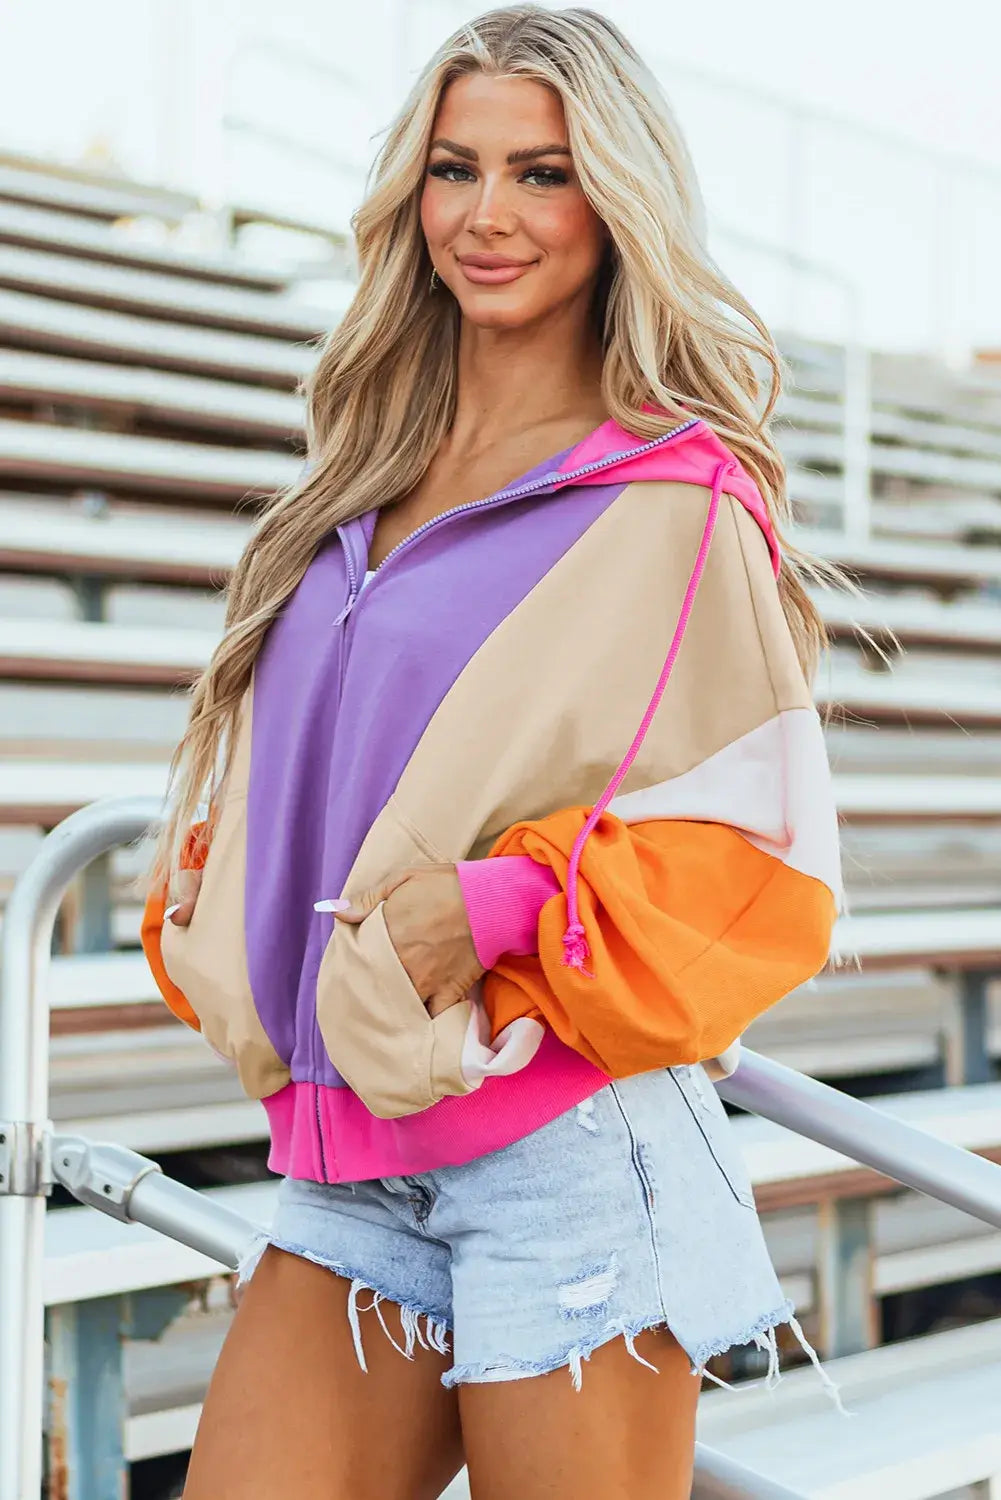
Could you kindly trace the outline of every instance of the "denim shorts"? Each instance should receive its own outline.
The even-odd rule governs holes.
[[[775,1327],[786,1322],[815,1361],[780,1287],[765,1244],[749,1179],[722,1103],[700,1064],[658,1070],[615,1082],[517,1142],[465,1164],[405,1176],[334,1185],[284,1179],[274,1221],[240,1270],[245,1280],[268,1243],[327,1267],[351,1281],[348,1309],[358,1360],[366,1369],[358,1297],[370,1294],[375,1308],[385,1298],[402,1308],[402,1353],[412,1357],[415,1343],[435,1346],[454,1361],[442,1376],[444,1386],[525,1378],[566,1367],[580,1390],[583,1362],[602,1344],[621,1336],[638,1359],[632,1340],[640,1330],[666,1324],[684,1349],[696,1374],[706,1361],[736,1345],[754,1343],[769,1354],[769,1380],[779,1378]]]

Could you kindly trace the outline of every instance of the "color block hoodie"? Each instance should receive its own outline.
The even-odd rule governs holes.
[[[433,518],[395,547],[362,591],[375,511],[335,528],[266,635],[246,692],[214,826],[192,828],[185,862],[205,866],[200,895],[189,927],[162,921],[166,892],[149,897],[142,945],[167,1004],[235,1064],[245,1090],[268,1110],[273,1170],[324,1182],[412,1173],[466,1160],[522,1137],[621,1075],[702,1060],[716,1077],[734,1069],[739,1035],[753,1018],[825,965],[840,897],[837,821],[820,722],[794,650],[777,592],[778,549],[756,484],[706,423],[694,418],[649,441],[608,422],[500,492]],[[463,1002],[431,1020],[393,946],[380,904],[357,926],[340,923],[315,903],[374,886],[395,868],[430,861],[456,862],[478,954],[487,971]]]

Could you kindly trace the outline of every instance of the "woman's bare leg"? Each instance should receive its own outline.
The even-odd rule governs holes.
[[[621,1337],[601,1347],[583,1365],[582,1390],[575,1390],[566,1367],[541,1376],[501,1383],[470,1384],[459,1387],[462,1430],[473,1500],[688,1500],[692,1478],[696,1410],[700,1381],[691,1374],[688,1358],[667,1330],[657,1328],[636,1336],[636,1352],[659,1368],[659,1375],[632,1359]]]
[[[271,1247],[265,1253],[245,1291],[210,1384],[191,1459],[184,1500],[436,1500],[463,1462],[456,1392],[443,1389],[439,1379],[449,1360],[437,1352],[416,1346],[412,1362],[391,1345],[373,1312],[360,1316],[368,1374],[358,1364],[347,1315],[350,1282],[321,1267]],[[379,1306],[395,1339],[403,1344],[398,1308],[385,1300]]]

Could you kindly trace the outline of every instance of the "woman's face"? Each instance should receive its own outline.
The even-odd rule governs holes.
[[[463,316],[479,327],[504,329],[526,325],[577,299],[588,306],[607,240],[607,231],[579,185],[570,153],[562,104],[555,92],[533,80],[473,73],[453,81],[444,92],[436,115],[421,204],[422,225],[434,267],[459,302]]]

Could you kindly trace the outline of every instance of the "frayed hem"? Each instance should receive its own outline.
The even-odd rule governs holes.
[[[241,1287],[252,1275],[268,1246],[303,1259],[350,1280],[347,1313],[358,1363],[363,1373],[369,1373],[363,1347],[359,1314],[364,1311],[375,1311],[386,1338],[406,1359],[414,1360],[416,1346],[446,1355],[450,1352],[446,1339],[451,1330],[451,1320],[411,1303],[405,1303],[394,1293],[373,1287],[367,1278],[344,1264],[319,1256],[305,1247],[261,1233],[252,1243],[241,1259],[237,1271],[237,1288]],[[404,1340],[402,1347],[389,1331],[380,1303],[387,1300],[399,1309]],[[363,1292],[371,1292],[373,1301],[366,1307],[358,1307],[358,1297]],[[421,1320],[426,1324],[422,1331]]]
[[[763,1383],[765,1390],[773,1391],[782,1379],[777,1341],[777,1328],[784,1325],[789,1327],[815,1370],[827,1395],[840,1413],[845,1416],[851,1415],[843,1405],[839,1388],[824,1368],[819,1357],[807,1339],[801,1326],[794,1314],[794,1303],[787,1301],[777,1311],[758,1320],[754,1325],[731,1338],[703,1344],[691,1356],[693,1374],[700,1376],[723,1388],[731,1391],[740,1389],[705,1369],[708,1360],[726,1353],[732,1348],[753,1343],[760,1350],[768,1355],[768,1367]]]
[[[723,1355],[733,1348],[751,1343],[760,1344],[759,1340],[780,1325],[788,1322],[794,1315],[794,1303],[788,1299],[776,1310],[758,1319],[754,1324],[732,1336],[705,1342],[697,1347],[694,1352],[689,1351],[694,1373],[698,1372],[711,1358]]]
[[[490,1383],[531,1378],[548,1374],[565,1367],[569,1369],[574,1389],[579,1392],[582,1388],[582,1364],[597,1350],[618,1337],[623,1337],[630,1356],[657,1375],[660,1371],[636,1351],[634,1340],[642,1332],[666,1324],[662,1315],[653,1318],[630,1324],[618,1320],[606,1324],[599,1335],[591,1340],[573,1345],[551,1360],[534,1362],[503,1357],[486,1363],[472,1363],[454,1367],[442,1376],[442,1385],[449,1390],[460,1384]]]

